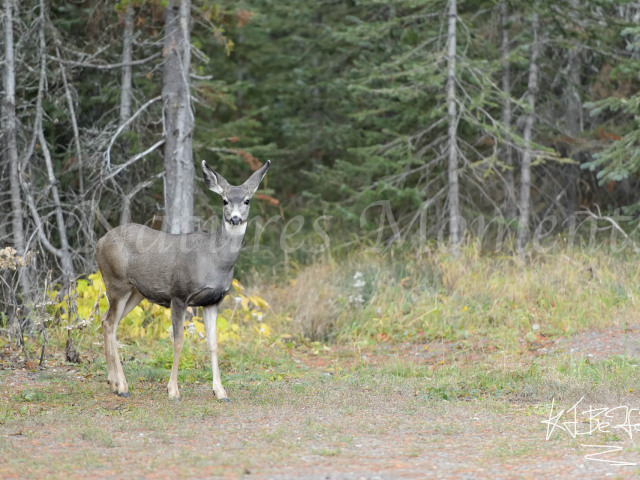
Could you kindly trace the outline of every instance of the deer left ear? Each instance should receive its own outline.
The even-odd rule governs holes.
[[[271,161],[267,160],[265,164],[252,174],[250,178],[244,183],[244,186],[250,193],[252,196],[257,191],[262,180],[266,174],[270,167]]]

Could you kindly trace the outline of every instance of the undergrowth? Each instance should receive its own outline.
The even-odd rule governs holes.
[[[624,322],[632,323],[638,320],[636,301],[639,291],[640,264],[623,257],[597,253],[591,256],[576,252],[534,256],[524,269],[512,257],[480,255],[474,245],[461,249],[459,258],[438,252],[422,255],[408,252],[401,256],[357,254],[340,263],[329,260],[309,266],[289,285],[277,287],[266,285],[260,288],[261,294],[268,298],[279,321],[276,331],[290,328],[285,319],[292,318],[291,330],[310,339],[340,343],[361,342],[375,343],[422,342],[437,339],[457,340],[489,335],[501,348],[510,349],[541,336],[555,337]]]
[[[639,293],[639,265],[622,256],[569,252],[532,256],[525,269],[508,256],[481,255],[472,244],[460,249],[459,258],[437,251],[421,255],[413,251],[376,255],[360,252],[340,261],[329,256],[300,271],[295,279],[280,284],[266,283],[256,276],[248,288],[235,281],[232,293],[223,302],[218,321],[221,366],[226,382],[276,381],[304,373],[291,359],[299,352],[321,357],[330,344],[351,350],[357,360],[366,349],[413,345],[428,346],[436,342],[455,344],[461,350],[481,347],[488,362],[499,366],[500,375],[456,363],[456,351],[443,355],[440,368],[397,361],[377,367],[382,374],[405,379],[431,379],[429,389],[420,389],[420,395],[464,398],[488,392],[497,395],[534,395],[534,379],[546,378],[547,391],[567,391],[574,384],[617,385],[624,390],[637,375],[636,365],[623,357],[594,365],[571,357],[544,364],[526,359],[524,354],[552,340],[585,330],[638,321],[636,299]],[[104,371],[100,315],[90,315],[96,304],[101,314],[107,310],[101,278],[98,272],[77,282],[75,291],[57,303],[48,305],[49,325],[48,353],[62,351],[67,337],[72,336],[94,373]],[[144,302],[119,324],[118,336],[124,369],[145,380],[165,382],[173,360],[169,310]],[[181,380],[206,382],[211,380],[209,356],[200,309],[193,309],[186,326],[186,340],[181,359]],[[35,359],[41,347],[41,335],[28,336],[26,350]],[[370,366],[355,364],[348,375],[366,375]],[[330,376],[339,378],[342,358],[335,358]],[[73,330],[78,323],[88,320],[87,325]],[[0,348],[8,342],[0,338]]]

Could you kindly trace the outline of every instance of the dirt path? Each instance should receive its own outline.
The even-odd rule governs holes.
[[[208,386],[186,382],[181,384],[182,402],[167,400],[163,383],[131,378],[132,396],[126,400],[109,394],[101,374],[93,375],[69,365],[51,366],[45,371],[0,370],[0,478],[194,478],[301,479],[492,478],[579,478],[584,479],[629,478],[640,474],[640,448],[619,425],[624,425],[625,411],[610,412],[609,426],[574,439],[562,425],[574,418],[565,411],[550,439],[546,441],[547,425],[541,423],[550,418],[551,405],[482,398],[469,401],[435,399],[425,394],[432,378],[411,379],[363,374],[329,375],[325,369],[330,362],[314,361],[320,366],[275,382],[238,381],[227,387],[233,401],[227,405],[215,402]],[[621,332],[612,329],[576,337],[558,347],[602,356],[619,353]],[[596,459],[637,464],[620,465],[584,458],[601,450],[581,445],[607,445],[621,448]],[[590,429],[589,417],[581,415],[575,428],[584,433]],[[640,334],[634,326],[627,330],[627,350]],[[556,403],[554,413],[571,408],[571,401]],[[630,395],[627,405],[638,408],[640,402]],[[631,424],[640,424],[640,413],[630,415]],[[583,403],[577,411],[581,413],[588,407]]]
[[[616,355],[626,355],[631,358],[635,358],[640,359],[640,325],[635,324],[633,325],[609,327],[598,331],[592,331],[582,332],[560,342],[557,348],[550,350],[554,352],[565,352],[584,356],[596,360],[606,359]]]

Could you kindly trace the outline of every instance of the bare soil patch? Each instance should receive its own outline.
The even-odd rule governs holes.
[[[412,378],[376,375],[377,370],[399,361],[437,368],[441,354],[434,346],[385,346],[355,355],[350,350],[334,349],[290,356],[304,370],[272,381],[238,380],[229,383],[230,405],[216,402],[207,384],[181,381],[182,402],[168,400],[164,381],[152,381],[129,374],[132,396],[125,400],[109,393],[103,373],[50,359],[46,369],[29,371],[5,360],[0,376],[0,478],[194,478],[301,479],[490,478],[629,478],[640,473],[637,465],[620,466],[584,458],[594,451],[583,444],[612,445],[621,449],[597,458],[640,464],[640,449],[628,435],[601,433],[574,439],[560,428],[546,441],[550,405],[515,402],[490,397],[449,401],[426,395],[434,377]],[[624,333],[613,327],[599,332],[587,332],[557,345],[559,351],[612,355],[620,353]],[[638,340],[640,332],[636,326],[626,328],[627,346]],[[565,400],[554,409],[569,409],[572,403]],[[446,344],[449,353],[460,349],[454,344]]]

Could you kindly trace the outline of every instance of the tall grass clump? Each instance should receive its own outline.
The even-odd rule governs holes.
[[[478,335],[490,335],[506,348],[521,344],[528,335],[558,336],[574,333],[585,329],[638,320],[635,304],[639,291],[640,265],[624,257],[597,252],[591,255],[569,251],[531,256],[526,267],[519,266],[511,255],[481,255],[473,244],[461,248],[458,257],[437,251],[422,255],[410,251],[385,255],[362,253],[354,254],[342,262],[325,260],[306,267],[290,284],[283,286],[263,285],[259,289],[271,302],[276,317],[294,333],[312,340],[334,341],[340,343],[357,341],[382,342],[425,341],[442,338],[455,339]]]

